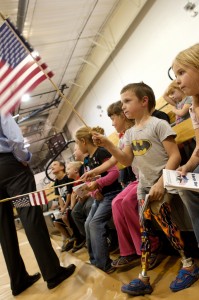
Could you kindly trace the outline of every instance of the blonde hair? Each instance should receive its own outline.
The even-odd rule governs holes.
[[[78,140],[84,139],[89,143],[93,145],[94,145],[92,137],[92,132],[96,132],[102,134],[104,134],[104,129],[98,126],[96,127],[92,127],[94,128],[88,127],[82,127],[77,130],[75,134],[75,138]]]
[[[177,89],[178,90],[182,93],[182,97],[185,97],[185,95],[181,89],[180,88],[176,81],[175,80],[171,82],[167,89],[166,94],[168,96],[173,93],[173,91]]]
[[[83,164],[81,161],[72,161],[74,162],[69,162],[68,165],[72,165],[75,169],[79,171],[81,167]]]
[[[199,72],[199,44],[196,44],[184,50],[179,53],[178,54],[175,58],[172,65],[172,69],[174,64],[178,64],[180,65],[189,67],[197,69]]]

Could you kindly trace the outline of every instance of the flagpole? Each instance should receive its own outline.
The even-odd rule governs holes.
[[[0,15],[3,20],[6,21],[7,24],[12,31],[15,35],[17,38],[22,44],[25,49],[29,54],[40,69],[48,79],[51,83],[56,91],[59,95],[60,97],[67,101],[68,104],[72,110],[78,117],[81,121],[87,128],[89,127],[85,122],[78,112],[76,110],[72,104],[60,90],[58,87],[48,75],[43,69],[34,57],[31,52],[27,49],[26,45],[22,42],[16,33],[10,25],[8,21],[7,22],[8,17],[5,17],[0,11]]]

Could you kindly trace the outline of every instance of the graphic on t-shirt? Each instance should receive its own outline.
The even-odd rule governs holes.
[[[145,155],[147,151],[151,148],[152,144],[149,140],[133,140],[132,142],[132,146],[133,154],[136,156],[140,156]]]
[[[64,200],[65,202],[67,193],[67,187],[65,186],[61,187],[59,187],[58,190],[60,195]]]

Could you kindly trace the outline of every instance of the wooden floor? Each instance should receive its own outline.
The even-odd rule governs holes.
[[[42,300],[52,300],[56,299],[61,300],[121,300],[130,299],[131,297],[121,292],[120,291],[122,284],[128,282],[132,279],[137,277],[140,270],[140,264],[129,270],[118,270],[112,274],[108,275],[86,262],[88,260],[88,256],[85,247],[74,254],[63,252],[65,253],[61,253],[60,250],[61,241],[59,236],[53,236],[52,243],[54,248],[60,259],[61,264],[65,266],[73,262],[77,267],[74,275],[52,290],[48,290],[46,284],[42,278],[32,286],[17,297],[15,299]],[[176,256],[163,256],[160,265],[153,270],[149,272],[154,291],[151,295],[135,297],[135,299],[139,300],[143,299],[148,300],[156,300],[163,299],[172,300],[176,299],[181,300],[199,300],[199,281],[195,283],[192,287],[177,293],[172,293],[169,288],[169,284],[175,277],[180,266],[180,259]],[[33,274],[39,270],[32,251],[28,243],[22,228],[18,233],[20,244],[21,253],[27,268],[29,274]],[[7,300],[14,299],[11,293],[9,285],[9,280],[1,249],[0,250],[0,300]]]

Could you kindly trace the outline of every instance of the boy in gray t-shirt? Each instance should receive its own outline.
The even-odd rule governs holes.
[[[199,277],[199,269],[193,262],[191,258],[186,258],[184,251],[184,244],[181,238],[180,231],[171,219],[170,207],[169,203],[170,195],[164,191],[162,172],[163,168],[174,170],[178,168],[181,160],[179,150],[175,141],[175,134],[168,123],[151,116],[151,112],[155,105],[155,97],[152,89],[147,85],[141,82],[127,85],[121,90],[121,100],[123,104],[122,108],[127,118],[135,120],[135,126],[129,129],[125,134],[125,147],[121,150],[100,134],[93,134],[93,139],[95,143],[106,148],[118,161],[124,165],[130,165],[132,162],[139,171],[139,177],[138,198],[140,205],[140,212],[144,211],[141,215],[142,247],[141,245],[142,256],[141,260],[142,270],[138,279],[134,279],[128,284],[122,286],[122,292],[134,295],[138,295],[151,294],[153,290],[150,284],[150,279],[147,274],[150,251],[150,241],[148,237],[150,230],[148,220],[152,216],[162,229],[173,246],[181,255],[183,267],[179,272],[175,280],[171,283],[170,288],[174,292],[185,289],[193,284]],[[147,209],[143,211],[147,200],[149,202],[146,207]]]

